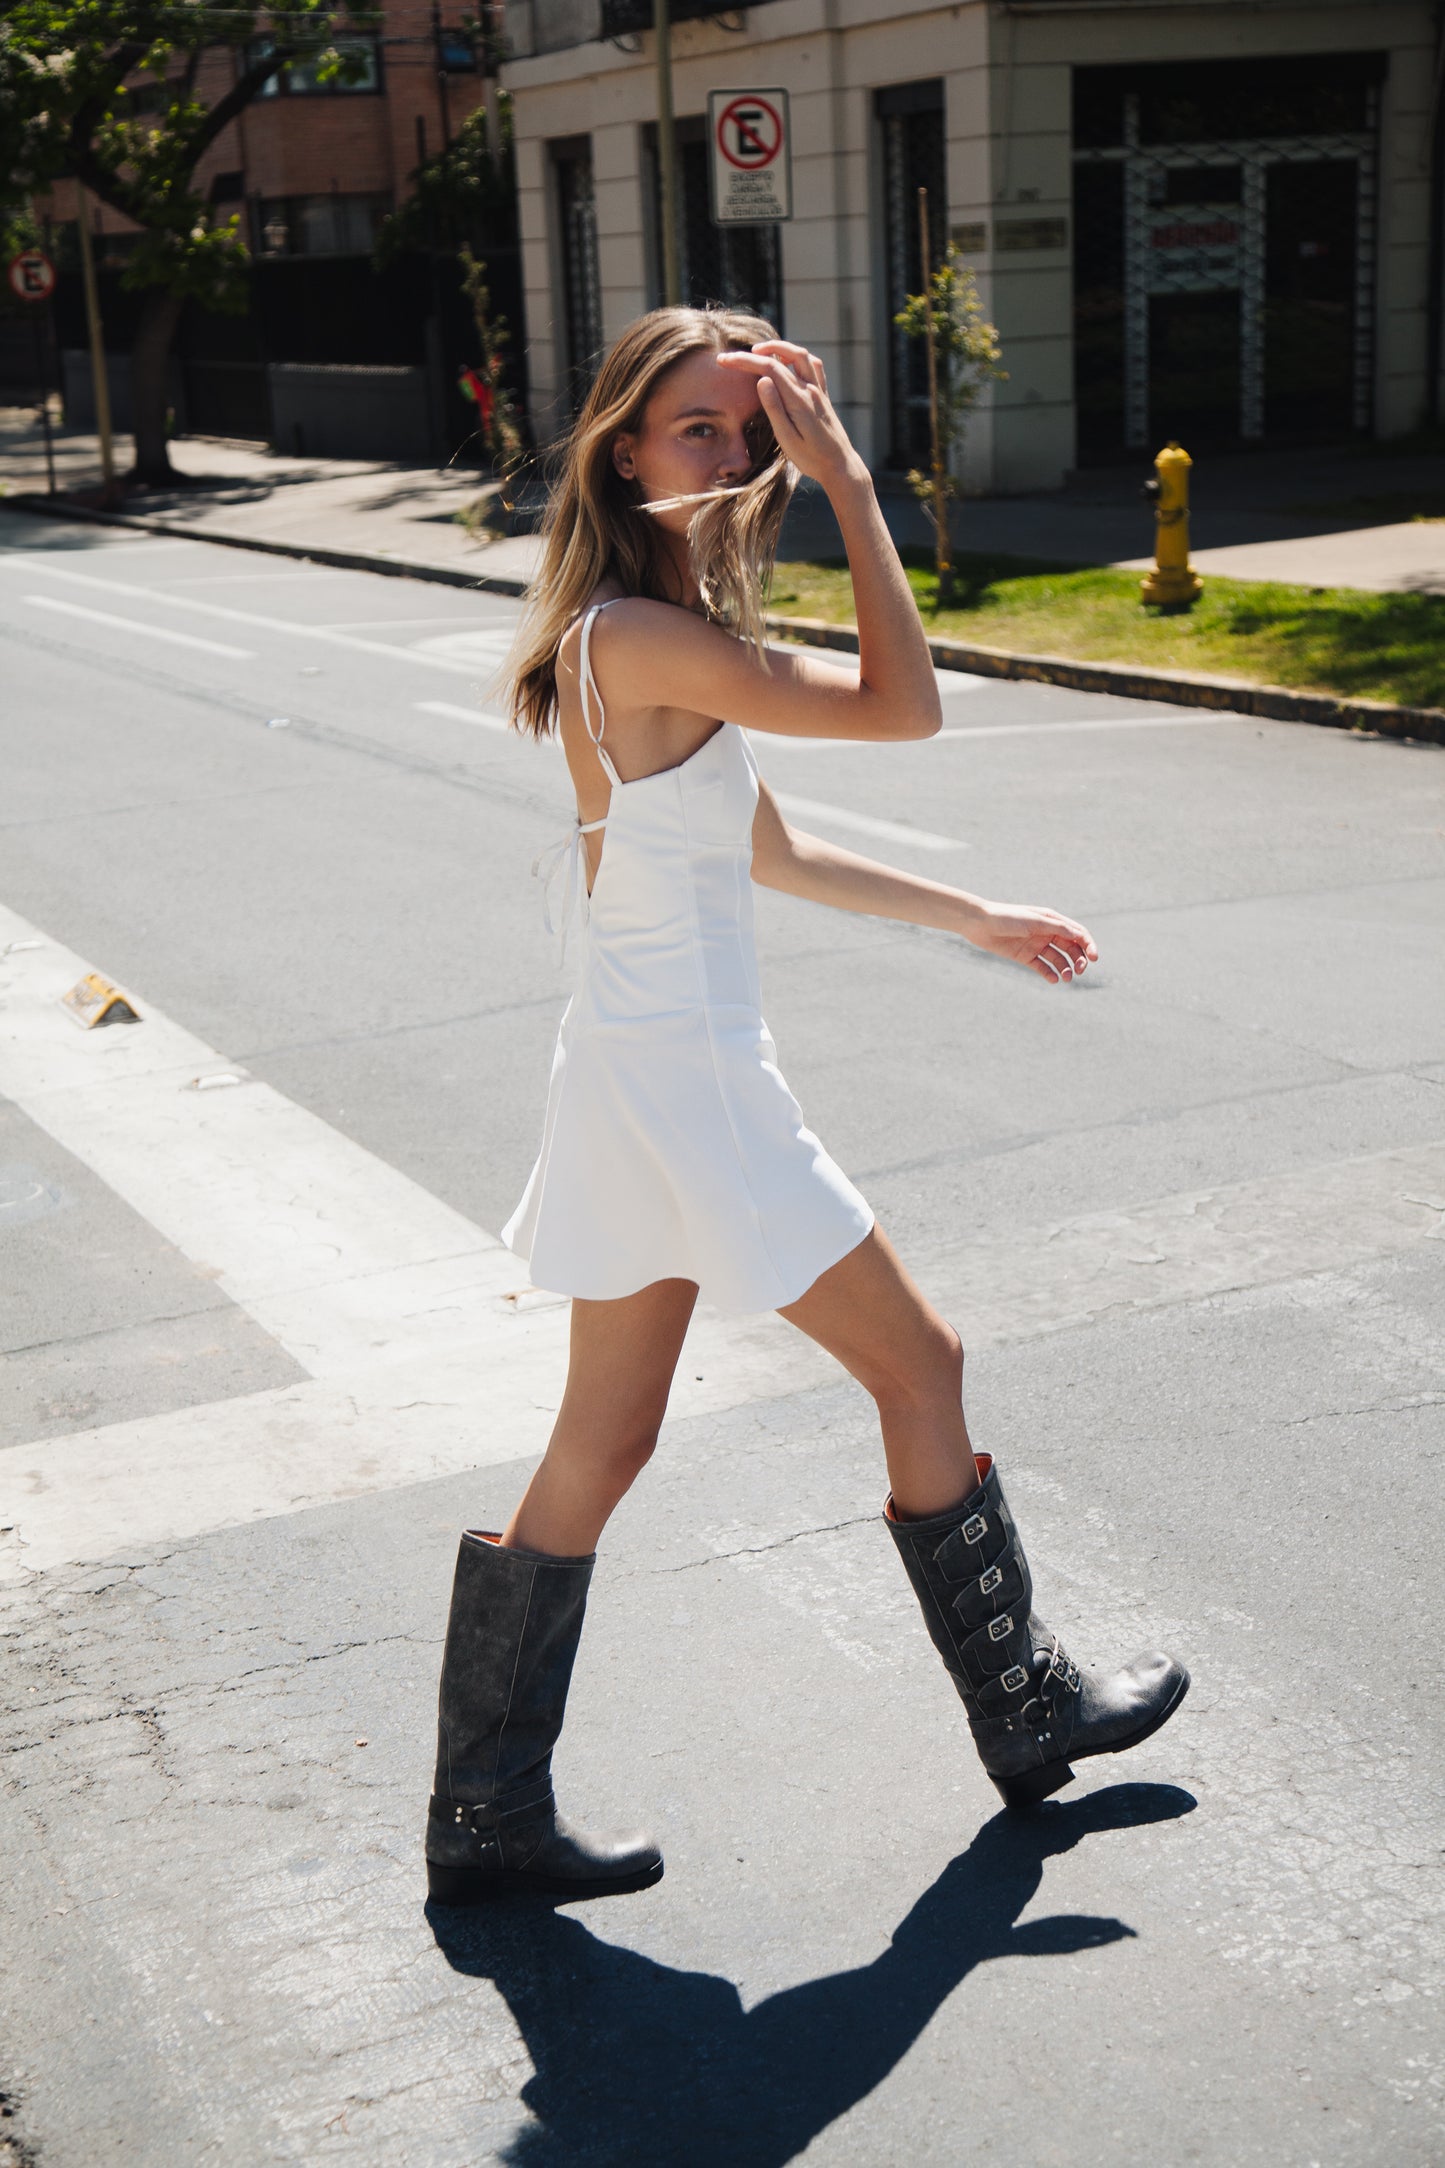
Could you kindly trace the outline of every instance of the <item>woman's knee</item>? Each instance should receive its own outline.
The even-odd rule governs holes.
[[[880,1406],[906,1406],[961,1401],[966,1350],[954,1326],[941,1318],[931,1322],[921,1334],[879,1353],[862,1381]]]
[[[580,1476],[620,1499],[636,1480],[651,1459],[657,1443],[660,1424],[646,1420],[619,1425],[609,1425],[600,1431],[592,1428],[590,1435],[555,1438],[549,1450],[553,1457],[569,1461]]]

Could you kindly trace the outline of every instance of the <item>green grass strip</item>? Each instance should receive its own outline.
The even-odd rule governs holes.
[[[1164,614],[1140,605],[1139,574],[969,553],[956,561],[954,606],[938,610],[931,552],[909,548],[902,555],[925,629],[930,633],[1017,651],[1166,668],[1421,707],[1445,707],[1445,596],[1332,589],[1206,577],[1203,595],[1188,613]],[[769,602],[775,612],[844,624],[853,622],[852,590],[845,562],[780,562]]]

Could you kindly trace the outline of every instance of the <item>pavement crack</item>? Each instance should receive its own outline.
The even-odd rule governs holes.
[[[1353,1407],[1327,1408],[1314,1411],[1309,1414],[1286,1420],[1280,1427],[1300,1427],[1324,1420],[1349,1418],[1379,1412],[1406,1412],[1418,1409],[1445,1406],[1445,1395],[1424,1393],[1415,1395],[1395,1396]]]
[[[833,1524],[810,1527],[767,1543],[739,1546],[731,1550],[713,1552],[704,1557],[653,1570],[657,1576],[667,1576],[694,1571],[700,1568],[737,1558],[764,1555],[816,1537],[874,1523],[879,1517],[875,1512],[843,1519]]]

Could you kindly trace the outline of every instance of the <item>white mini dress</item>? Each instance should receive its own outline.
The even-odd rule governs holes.
[[[578,933],[578,976],[558,1031],[539,1155],[501,1239],[527,1263],[534,1285],[571,1296],[612,1300],[674,1276],[696,1282],[702,1300],[727,1313],[786,1307],[868,1234],[875,1215],[808,1127],[777,1065],[774,1041],[761,1014],[752,911],[751,840],[759,773],[745,732],[726,722],[678,766],[624,782],[602,743],[604,719],[588,651],[600,604],[583,621],[580,662],[582,714],[612,788],[606,820],[575,826],[533,864],[547,883],[566,865],[561,934]],[[605,844],[589,898],[581,835],[605,825]]]

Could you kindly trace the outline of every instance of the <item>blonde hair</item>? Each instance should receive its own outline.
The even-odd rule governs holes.
[[[503,682],[514,727],[539,738],[552,734],[557,716],[557,656],[561,640],[604,576],[611,575],[627,594],[669,601],[670,565],[644,504],[640,485],[619,475],[611,454],[616,436],[640,430],[647,404],[669,370],[691,354],[743,350],[778,335],[764,319],[728,308],[665,307],[641,317],[623,333],[607,355],[560,454],[560,469],[544,523],[542,557]],[[754,469],[741,486],[700,504],[687,529],[691,564],[707,614],[762,654],[764,599],[783,519],[798,477],[760,413]]]

